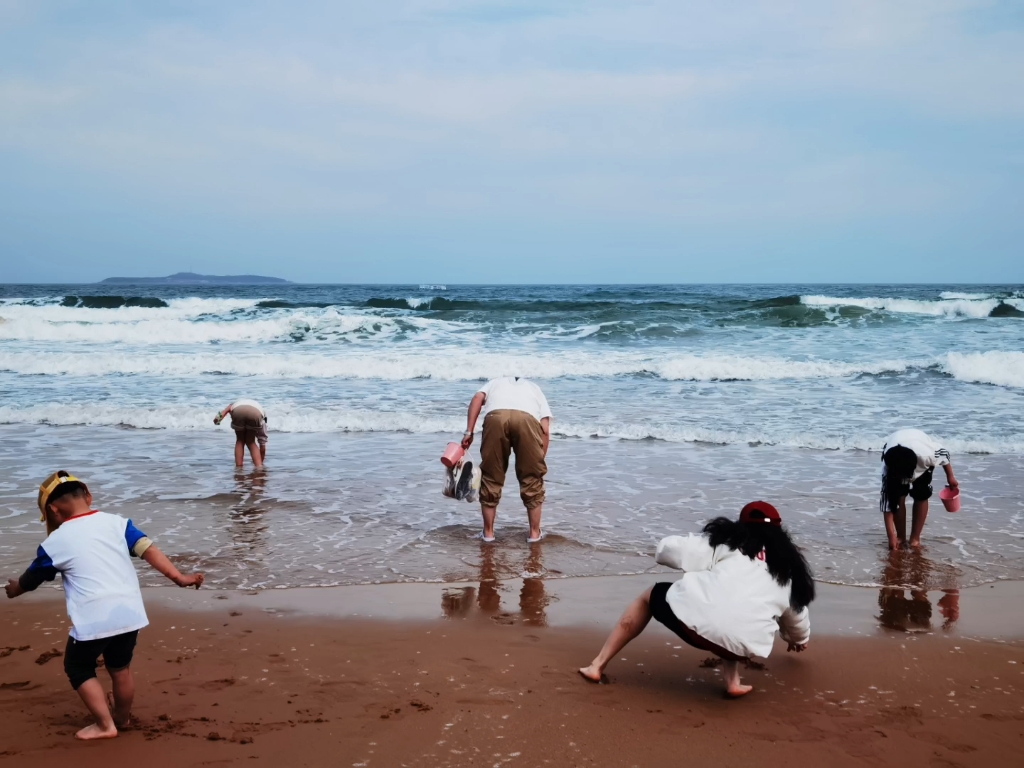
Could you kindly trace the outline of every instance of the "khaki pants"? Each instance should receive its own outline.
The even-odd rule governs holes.
[[[480,493],[481,504],[490,507],[497,506],[501,497],[511,451],[515,452],[515,469],[520,488],[521,499],[528,510],[533,509],[545,501],[545,492],[543,478],[547,471],[544,453],[544,435],[541,423],[530,414],[517,410],[496,410],[488,414],[484,421],[481,448],[481,465],[482,479]]]
[[[237,436],[243,443],[248,444],[255,440],[262,445],[268,443],[268,434],[263,413],[253,406],[245,405],[233,409],[230,414],[231,418],[231,425]]]

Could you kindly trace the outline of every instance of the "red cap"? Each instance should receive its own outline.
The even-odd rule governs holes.
[[[739,521],[743,523],[768,523],[781,528],[782,523],[782,519],[776,508],[772,505],[763,501],[753,501],[744,506],[741,511]]]

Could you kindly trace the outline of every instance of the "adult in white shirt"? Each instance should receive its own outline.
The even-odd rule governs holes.
[[[515,468],[520,487],[520,496],[527,510],[529,525],[528,543],[536,543],[543,538],[541,522],[545,492],[543,479],[547,471],[546,458],[550,440],[551,410],[541,388],[521,376],[492,379],[477,391],[469,406],[466,431],[462,441],[463,448],[467,450],[473,441],[475,425],[482,410],[485,414],[481,447],[481,481],[480,496],[483,525],[482,539],[486,542],[495,541],[494,524],[511,453],[515,453]]]
[[[902,429],[888,436],[883,447],[883,467],[880,500],[880,509],[883,513],[890,551],[906,547],[917,548],[921,547],[921,537],[929,509],[934,468],[941,465],[951,488],[958,488],[958,482],[954,475],[949,452],[936,440],[919,429]],[[906,495],[913,499],[911,535],[908,542],[906,534]]]

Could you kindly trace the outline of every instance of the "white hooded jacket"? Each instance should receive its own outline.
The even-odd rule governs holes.
[[[765,561],[760,558],[751,559],[742,552],[723,545],[712,548],[706,535],[685,536],[668,536],[658,544],[656,562],[686,572],[668,590],[666,599],[676,617],[699,635],[738,655],[767,657],[771,653],[776,629],[787,642],[803,645],[808,642],[810,635],[809,613],[806,607],[797,613],[790,606],[790,585],[781,586],[769,572]]]

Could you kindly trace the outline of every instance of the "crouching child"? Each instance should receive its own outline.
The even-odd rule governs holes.
[[[139,630],[149,625],[131,556],[140,557],[180,587],[200,587],[205,577],[200,573],[183,575],[131,520],[92,509],[92,496],[86,484],[63,470],[48,477],[40,487],[38,502],[42,520],[47,524],[48,537],[37,550],[37,557],[21,577],[9,581],[5,589],[8,598],[18,597],[61,574],[69,618],[72,625],[64,657],[64,668],[73,689],[77,691],[94,719],[94,723],[78,731],[75,737],[85,740],[115,737],[128,724],[134,695],[134,679],[130,668]],[[97,659],[102,655],[113,684],[110,704],[96,675]]]

